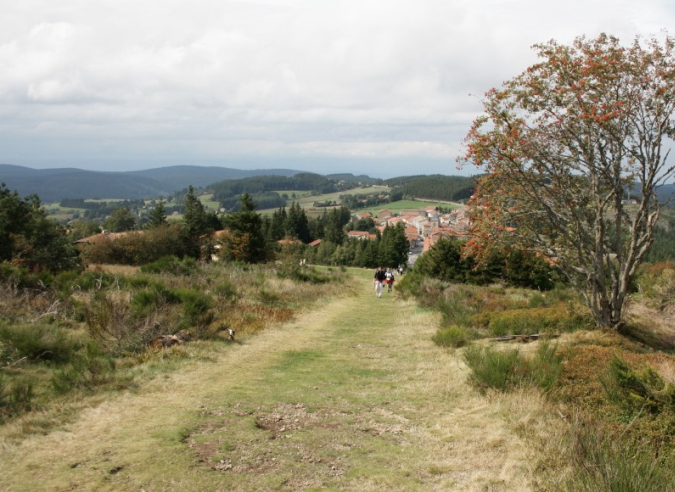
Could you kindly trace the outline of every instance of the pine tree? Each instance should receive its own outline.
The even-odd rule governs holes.
[[[227,215],[224,220],[226,228],[229,232],[226,242],[226,253],[230,259],[252,263],[264,261],[267,257],[266,243],[263,234],[261,216],[255,212],[256,206],[248,193],[241,196],[241,207],[239,211]]]
[[[167,221],[167,216],[165,210],[164,203],[161,198],[154,208],[149,212],[148,216],[149,220],[148,227],[152,228],[161,226],[166,225]]]

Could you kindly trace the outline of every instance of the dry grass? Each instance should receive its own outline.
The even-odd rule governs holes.
[[[103,264],[89,264],[86,268],[87,271],[98,272],[104,272],[113,275],[131,275],[139,272],[141,267],[135,266],[125,265]]]
[[[335,298],[320,309],[304,313],[297,319],[222,350],[212,362],[192,362],[178,373],[146,383],[142,390],[94,401],[65,429],[12,444],[6,439],[0,455],[0,486],[9,491],[35,490],[296,490],[319,489],[372,491],[389,490],[532,491],[531,451],[522,430],[536,426],[538,399],[524,394],[519,402],[479,396],[466,385],[466,371],[457,352],[440,350],[430,340],[439,318],[391,296],[376,300],[371,291],[370,272],[362,273],[360,296]]]

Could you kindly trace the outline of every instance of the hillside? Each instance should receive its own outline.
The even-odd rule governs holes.
[[[399,192],[404,196],[446,201],[458,201],[468,199],[473,193],[475,186],[475,178],[462,176],[430,175],[418,175],[414,176],[400,177],[387,180],[384,183],[391,187],[396,187]]]
[[[195,166],[168,166],[170,167],[155,168],[146,170],[129,172],[128,174],[152,179],[166,186],[170,187],[176,191],[185,188],[188,184],[197,187],[204,187],[223,180],[241,179],[260,176],[267,176],[271,175],[289,177],[299,173],[299,171],[284,169],[240,170],[236,169],[211,166],[207,167]]]
[[[128,172],[105,172],[89,171],[73,168],[37,169],[0,163],[0,182],[4,182],[11,190],[17,190],[20,195],[37,194],[43,202],[53,202],[71,198],[104,198],[131,199],[148,198],[163,195],[168,195],[192,185],[196,187],[203,187],[219,181],[266,175],[293,176],[299,172],[286,169],[272,169],[247,171],[226,168],[191,166],[175,166]]]

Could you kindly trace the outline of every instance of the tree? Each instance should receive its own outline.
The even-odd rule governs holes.
[[[105,228],[111,232],[122,232],[132,230],[136,227],[136,220],[127,206],[114,209],[105,223]]]
[[[189,237],[197,237],[207,232],[206,216],[206,212],[202,203],[196,195],[193,187],[189,185],[187,195],[185,196],[184,203],[184,211],[183,215],[184,225]]]
[[[267,253],[265,239],[262,230],[262,219],[255,211],[256,206],[248,193],[241,196],[241,207],[239,211],[226,215],[224,221],[229,234],[226,237],[224,254],[230,259],[252,263],[264,261],[267,257]]]
[[[403,225],[400,223],[393,227],[385,227],[380,242],[379,240],[378,255],[379,261],[381,266],[395,268],[408,262],[408,253],[410,248]]]
[[[21,199],[16,191],[12,192],[1,182],[0,187],[0,262],[8,261],[33,271],[40,270],[48,270],[54,272],[77,267],[80,262],[70,238],[66,236],[65,230],[56,222],[48,218],[37,195],[30,195]]]
[[[152,228],[161,226],[166,225],[167,221],[167,217],[165,209],[163,200],[161,198],[156,204],[154,208],[150,211],[148,215],[149,221],[149,227]]]
[[[296,238],[305,243],[309,243],[311,239],[308,220],[304,210],[297,202],[293,202],[290,208],[284,224],[286,235]]]
[[[661,205],[656,195],[656,189],[674,174],[663,144],[674,137],[673,114],[675,107],[675,63],[673,38],[664,41],[636,39],[629,47],[620,46],[618,39],[604,34],[594,39],[578,38],[569,47],[553,41],[535,46],[541,61],[497,89],[490,90],[483,101],[485,113],[475,120],[465,140],[465,159],[483,167],[487,175],[480,180],[471,203],[474,236],[466,251],[479,257],[487,257],[491,248],[506,243],[548,257],[583,295],[598,325],[618,329],[622,324],[626,298],[631,280],[650,246]],[[628,206],[623,199],[636,187],[642,193],[636,205]]]
[[[206,212],[202,203],[196,195],[193,187],[189,186],[184,201],[183,224],[183,239],[188,255],[197,258],[201,255],[200,242],[200,237],[204,235],[208,231],[207,218]]]

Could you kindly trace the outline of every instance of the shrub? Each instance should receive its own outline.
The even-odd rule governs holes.
[[[35,407],[33,400],[35,396],[34,387],[34,383],[32,379],[26,378],[15,380],[12,385],[0,373],[0,423],[3,423],[6,419],[34,409]]]
[[[671,262],[663,262],[659,263],[642,265],[636,280],[640,292],[649,305],[657,309],[662,309],[672,303],[672,300],[675,296],[675,265]]]
[[[493,336],[501,336],[507,334],[517,334],[538,333],[550,330],[571,331],[589,326],[592,322],[588,313],[581,309],[573,309],[571,305],[560,303],[554,306],[525,309],[511,309],[500,312],[484,313],[475,321],[480,321],[483,325],[488,327]]]
[[[202,292],[195,290],[183,290],[177,292],[183,304],[183,319],[179,327],[182,329],[191,328],[195,328],[199,330],[205,329],[214,319],[214,314],[212,310],[214,304],[211,296]]]
[[[62,329],[55,325],[39,324],[17,324],[13,325],[0,325],[0,340],[3,346],[4,357],[17,359],[24,358],[34,361],[49,361],[61,363],[69,361],[75,352],[81,348],[82,344],[65,333]]]
[[[455,325],[451,325],[451,326],[444,328],[438,330],[431,340],[436,344],[443,347],[453,347],[457,348],[465,345],[472,339],[472,335],[467,328]]]
[[[665,382],[656,371],[647,366],[637,371],[631,369],[620,357],[615,356],[611,361],[601,382],[609,400],[631,415],[644,411],[651,413],[659,413],[667,409],[675,409],[675,387]]]
[[[214,293],[225,300],[232,300],[236,299],[238,292],[237,287],[232,281],[228,279],[224,279],[214,286]]]
[[[464,360],[472,372],[471,377],[472,383],[483,391],[489,388],[504,391],[520,386],[535,386],[545,390],[550,389],[556,382],[560,373],[562,359],[556,354],[557,348],[546,343],[541,343],[533,359],[528,359],[521,355],[517,348],[500,350],[491,347],[469,346],[464,353]]]
[[[115,367],[114,361],[96,342],[89,342],[83,353],[78,354],[73,360],[69,366],[58,370],[53,373],[51,380],[52,386],[56,392],[61,394],[69,392],[76,389],[84,389],[91,390],[112,380]]]
[[[141,266],[141,272],[146,273],[170,273],[176,275],[189,275],[193,273],[197,270],[197,262],[192,258],[185,258],[182,260],[174,256],[165,256],[155,261]]]
[[[657,457],[646,447],[631,444],[614,435],[600,435],[592,430],[576,425],[573,429],[571,449],[572,472],[563,489],[570,492],[675,492],[675,474],[662,457]]]
[[[542,340],[539,344],[533,358],[529,363],[529,380],[536,386],[545,391],[552,389],[557,382],[562,369],[562,364],[563,358],[558,353],[557,346],[549,343],[548,341]]]

